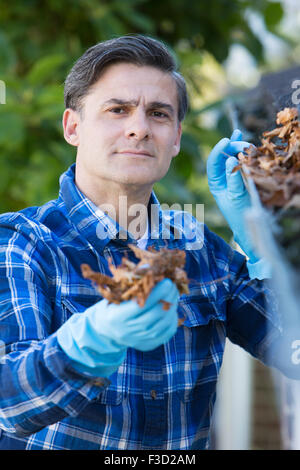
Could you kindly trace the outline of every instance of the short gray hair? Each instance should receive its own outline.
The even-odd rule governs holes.
[[[64,97],[65,107],[70,108],[77,111],[81,111],[83,98],[88,94],[90,88],[100,77],[108,66],[117,63],[122,62],[135,64],[139,66],[151,66],[170,74],[175,81],[177,87],[178,101],[178,119],[180,123],[183,120],[186,114],[188,106],[188,98],[185,81],[183,77],[178,71],[176,60],[172,53],[164,43],[151,37],[138,34],[139,35],[127,35],[111,39],[97,44],[91,47],[76,61],[65,80]]]

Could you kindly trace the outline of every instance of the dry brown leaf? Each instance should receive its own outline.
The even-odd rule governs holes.
[[[116,268],[109,259],[109,267],[113,277],[94,272],[88,264],[82,264],[81,267],[83,277],[91,280],[103,297],[107,299],[109,303],[114,303],[118,304],[126,300],[136,299],[140,307],[144,306],[146,300],[152,289],[157,283],[166,278],[171,279],[176,285],[180,294],[189,294],[189,289],[188,285],[189,281],[184,270],[186,253],[183,250],[162,248],[157,251],[153,249],[143,250],[132,244],[128,245],[140,261],[136,264],[123,257],[121,264]],[[168,310],[170,303],[166,301],[162,300],[163,310]],[[182,324],[185,319],[179,319],[178,325]]]
[[[298,118],[298,112],[297,108],[285,108],[277,114],[276,122],[279,126],[272,130],[264,132],[261,139],[261,145],[257,147],[252,145],[237,155],[239,163],[232,171],[237,171],[246,167],[248,171],[242,173],[250,176],[256,185],[258,191],[262,201],[267,207],[275,209],[288,207],[292,204],[298,207],[299,198],[295,196],[300,194],[300,124]]]
[[[284,108],[283,110],[277,113],[277,117],[276,122],[278,125],[288,123],[298,117],[298,113],[297,108]]]

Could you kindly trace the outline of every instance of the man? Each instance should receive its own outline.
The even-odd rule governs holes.
[[[261,281],[249,278],[248,268],[253,277],[262,277],[261,264],[248,241],[241,218],[249,201],[240,179],[229,171],[237,160],[228,159],[226,180],[225,171],[226,154],[234,156],[246,146],[239,131],[217,144],[209,158],[208,173],[211,189],[233,229],[235,236],[249,256],[248,260],[190,216],[189,223],[179,224],[174,211],[163,212],[152,190],[153,184],[166,174],[172,160],[180,151],[181,123],[188,107],[185,85],[172,56],[163,44],[151,38],[138,35],[118,38],[90,47],[76,63],[66,79],[65,88],[64,136],[67,142],[77,148],[76,162],[61,176],[59,197],[40,207],[33,207],[0,216],[0,314],[1,338],[6,348],[0,362],[0,449],[208,449],[210,420],[215,399],[215,387],[222,361],[226,336],[263,361],[279,367],[275,358],[267,355],[268,347],[281,338],[281,330],[275,307],[266,305],[268,293]],[[80,265],[87,262],[94,270],[109,274],[108,258],[117,266],[125,255],[136,261],[129,243],[145,247],[153,246],[186,249],[186,273],[191,280],[190,294],[179,297],[176,287],[168,278],[156,285],[142,308],[134,301],[111,305],[99,295],[89,280],[83,278]],[[127,200],[126,222],[133,222],[134,214],[130,208],[136,204],[149,209],[140,216],[140,237],[133,237],[127,226],[122,225],[124,211],[119,207],[122,198]],[[191,222],[197,227],[197,243],[191,243],[189,233]],[[158,224],[153,224],[150,215],[153,206],[157,210]],[[177,327],[178,315],[185,317],[184,326]],[[162,299],[170,303],[170,309],[163,310]],[[240,224],[232,221],[237,216]]]

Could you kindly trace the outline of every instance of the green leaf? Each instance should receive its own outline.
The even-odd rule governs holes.
[[[13,46],[6,35],[4,33],[0,32],[0,78],[2,78],[1,76],[5,73],[11,70],[16,66],[17,60],[15,50]]]
[[[36,103],[44,107],[49,105],[56,104],[62,106],[64,97],[64,91],[62,86],[57,84],[53,84],[42,87],[38,92],[36,98]]]
[[[3,147],[0,152],[5,152],[5,149],[8,150],[16,149],[22,142],[24,138],[25,132],[25,128],[23,119],[18,114],[12,113],[7,113],[5,110],[0,113],[0,146]],[[1,112],[3,108],[0,108]],[[5,105],[2,106],[5,108]]]
[[[149,18],[133,10],[131,11],[123,9],[122,14],[122,15],[129,23],[130,24],[139,30],[144,33],[153,33],[155,29],[153,21]]]
[[[54,120],[59,119],[61,118],[64,110],[64,107],[62,103],[53,103],[48,105],[44,108],[40,110],[39,115],[39,116],[41,120],[46,119],[50,121]]]
[[[57,71],[66,60],[66,56],[61,54],[52,54],[42,58],[35,63],[27,75],[28,82],[32,85],[36,85],[40,84],[45,83],[50,80],[52,81],[55,76]]]
[[[185,152],[194,158],[198,158],[199,156],[199,142],[192,135],[187,132],[182,133],[181,144],[181,150]]]
[[[268,3],[264,11],[264,17],[266,25],[269,30],[273,30],[275,26],[277,26],[280,21],[282,20],[284,13],[283,7],[282,6],[280,2],[271,2],[273,3]]]

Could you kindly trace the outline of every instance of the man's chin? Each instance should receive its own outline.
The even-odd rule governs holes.
[[[153,176],[151,177],[147,177],[144,175],[137,175],[128,174],[120,176],[117,180],[114,181],[121,183],[120,184],[136,186],[148,186],[152,185],[157,181]]]

